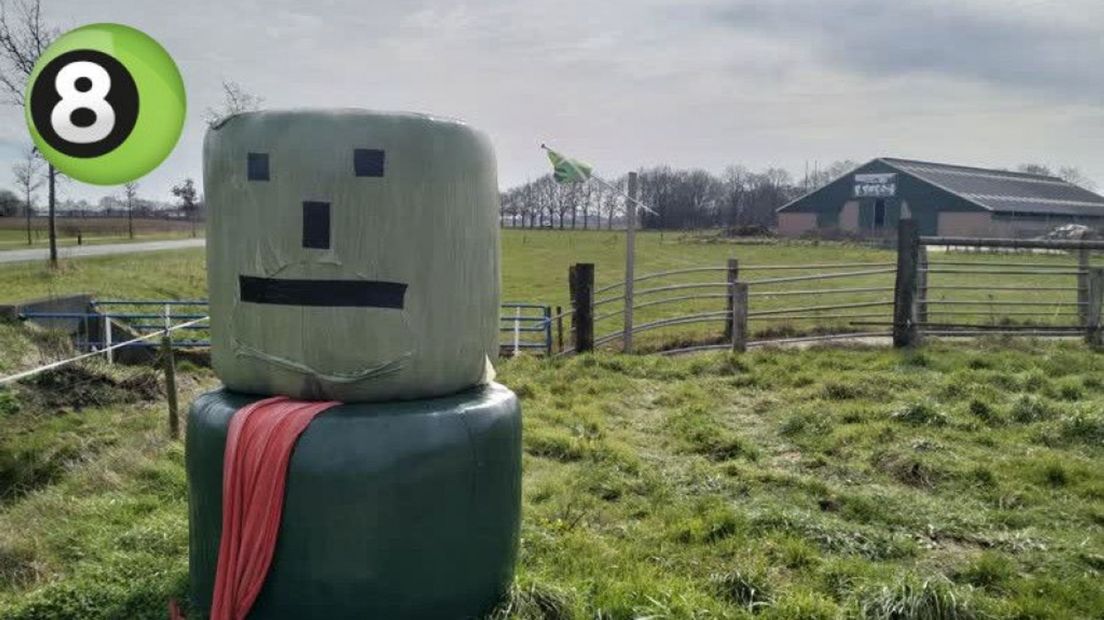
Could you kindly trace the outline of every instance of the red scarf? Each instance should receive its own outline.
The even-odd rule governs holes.
[[[210,620],[243,620],[261,590],[273,556],[282,513],[288,465],[296,440],[318,414],[341,403],[334,401],[298,401],[281,396],[262,400],[240,409],[234,414],[229,427],[224,455],[222,515],[222,528]]]

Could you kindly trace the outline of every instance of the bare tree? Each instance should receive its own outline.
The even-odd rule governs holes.
[[[1015,169],[1019,172],[1043,176],[1053,176],[1053,173],[1049,167],[1045,165],[1034,163],[1024,163],[1026,164],[1021,164]]]
[[[7,103],[23,107],[26,95],[25,88],[36,61],[42,53],[59,34],[60,30],[45,23],[42,15],[41,0],[0,0],[0,91],[6,95]],[[57,267],[57,252],[55,219],[57,170],[50,163],[47,168],[48,196],[48,219],[50,258],[51,267]]]
[[[224,96],[223,103],[218,107],[209,107],[205,112],[205,118],[209,126],[213,126],[232,115],[244,112],[259,110],[264,102],[263,98],[247,91],[237,82],[223,80],[222,85]]]
[[[133,212],[137,199],[137,192],[139,185],[136,181],[132,181],[124,184],[124,191],[125,203],[127,211],[128,227],[128,234],[130,239],[134,239],[133,216]]]
[[[1090,190],[1095,190],[1095,183],[1084,174],[1079,168],[1072,166],[1061,166],[1057,172],[1057,176],[1070,183]]]
[[[181,201],[180,208],[189,218],[192,224],[191,236],[196,238],[196,221],[199,208],[198,201],[198,194],[192,178],[186,178],[183,182],[171,188],[171,193]]]
[[[33,212],[34,192],[41,188],[44,180],[42,176],[42,161],[34,147],[28,147],[24,152],[22,160],[13,165],[12,170],[18,188],[22,191],[24,198],[24,211],[26,222],[27,244],[33,245],[31,222]]]

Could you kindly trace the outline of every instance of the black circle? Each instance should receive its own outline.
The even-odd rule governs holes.
[[[86,127],[90,126],[96,122],[96,116],[94,111],[89,108],[78,108],[71,113],[70,118],[71,123],[78,127]]]
[[[86,77],[81,77],[74,81],[74,88],[80,92],[85,92],[89,91],[92,87],[92,83],[90,79]]]
[[[116,149],[129,137],[137,121],[139,105],[138,90],[133,78],[125,66],[112,56],[96,50],[83,49],[67,52],[50,61],[41,71],[31,87],[30,99],[31,117],[37,131],[46,143],[56,150],[67,156],[82,158],[98,157]],[[51,113],[62,97],[55,89],[55,81],[59,72],[70,64],[78,61],[88,61],[100,66],[108,73],[111,81],[110,89],[103,99],[114,109],[115,123],[109,134],[99,141],[91,143],[76,143],[65,140],[57,134],[51,122]],[[85,111],[78,109],[72,112],[69,120],[79,127],[79,121],[91,118],[90,125],[96,121],[93,110],[86,110],[93,115],[88,117]],[[87,80],[89,89],[93,86],[88,78],[77,78],[73,85],[81,93],[81,79]]]

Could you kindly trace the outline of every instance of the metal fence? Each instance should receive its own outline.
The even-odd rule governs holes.
[[[210,346],[207,300],[142,300],[114,299],[92,301],[87,312],[24,312],[19,315],[21,319],[35,321],[51,327],[63,327],[74,333],[74,343],[78,349],[85,352],[106,349],[116,343],[167,329],[184,329],[190,332],[190,337],[171,340],[171,346],[178,348],[205,348]],[[524,353],[551,354],[553,349],[552,310],[548,305],[521,303],[504,303],[500,316],[500,354],[514,356]],[[127,346],[148,348],[162,346],[158,342],[142,341]]]
[[[552,318],[570,317],[571,346],[559,353],[582,352],[605,347],[630,352],[637,349],[633,337],[646,332],[679,327],[682,331],[657,345],[660,352],[672,353],[714,349],[742,350],[758,344],[882,337],[892,337],[897,347],[918,344],[921,335],[946,337],[994,334],[1085,338],[1091,345],[1104,345],[1101,308],[1104,298],[1104,269],[1091,266],[1091,251],[1104,249],[1104,240],[976,239],[918,236],[914,221],[901,221],[896,261],[745,265],[731,258],[725,266],[704,266],[650,273],[595,288],[593,264],[576,264],[569,269],[570,310]],[[961,258],[946,250],[951,247],[1013,250],[1018,254]],[[1055,260],[1023,259],[1021,254],[1039,251],[1059,253]],[[717,328],[702,334],[686,327],[712,323]]]

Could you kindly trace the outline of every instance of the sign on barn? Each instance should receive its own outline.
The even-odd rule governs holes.
[[[896,195],[896,187],[897,177],[896,173],[871,173],[867,174],[855,174],[854,195],[857,198],[863,198],[870,197],[879,198],[892,197]]]

